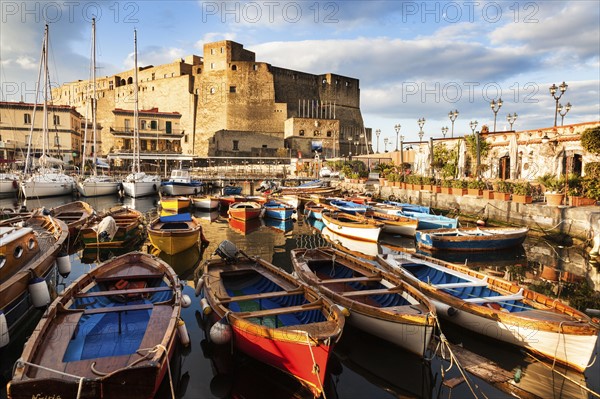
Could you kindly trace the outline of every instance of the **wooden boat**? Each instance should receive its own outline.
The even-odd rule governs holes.
[[[200,241],[207,242],[202,233],[202,227],[199,220],[187,213],[168,216],[161,216],[153,220],[147,228],[148,236],[152,245],[164,252],[171,255],[181,252],[193,246],[197,246]]]
[[[390,214],[369,210],[365,214],[365,216],[379,222],[383,223],[382,231],[387,233],[403,235],[403,236],[414,237],[418,224],[418,220],[404,216]]]
[[[247,235],[255,231],[259,230],[263,223],[261,218],[256,218],[245,220],[237,219],[232,217],[228,219],[229,227],[240,234]]]
[[[392,201],[388,200],[389,201],[384,201],[383,204],[387,204],[393,206],[401,208],[404,211],[431,214],[431,208],[427,206],[420,205],[408,203],[404,203],[396,201]]]
[[[160,203],[161,209],[167,211],[177,213],[181,211],[189,208],[192,203],[191,199],[189,197],[181,196],[161,196]]]
[[[39,212],[32,214],[23,215],[4,220],[0,224],[0,317],[0,347],[8,344],[11,335],[26,317],[32,307],[40,305],[44,306],[48,304],[50,299],[46,284],[53,279],[55,267],[55,261],[66,243],[68,235],[68,229],[65,223],[48,215],[44,215]],[[48,302],[42,297],[39,298],[43,303],[39,303],[37,298],[31,295],[29,286],[34,283],[41,286],[32,291],[35,296],[40,289],[44,288],[47,295]],[[3,325],[2,317],[7,325]]]
[[[364,259],[375,260],[379,252],[379,245],[377,242],[369,241],[361,241],[337,234],[328,228],[324,226],[321,230],[321,236],[330,244],[335,248],[339,249],[347,253]]]
[[[488,227],[484,229],[477,227],[469,228],[445,229],[439,229],[416,232],[415,238],[418,246],[425,249],[433,250],[474,251],[496,250],[507,248],[519,245],[523,243],[529,230],[528,228],[492,227]]]
[[[291,251],[292,264],[297,275],[312,287],[317,287],[320,292],[335,303],[349,310],[348,322],[352,325],[401,347],[412,353],[423,356],[434,331],[436,311],[433,304],[418,290],[402,280],[399,276],[383,271],[373,264],[359,259],[333,248],[324,247],[312,249],[295,249]]]
[[[523,348],[557,362],[565,364],[579,371],[585,370],[596,347],[599,325],[586,315],[560,301],[519,286],[508,281],[472,270],[468,268],[421,255],[402,253],[394,255],[390,254],[377,256],[381,266],[400,274],[409,282],[419,289],[432,300],[440,316],[467,329]]]
[[[272,200],[262,205],[265,211],[264,215],[266,218],[270,218],[284,220],[290,219],[296,211],[293,207],[285,203],[280,202],[278,201]]]
[[[361,204],[355,202],[337,199],[329,201],[329,205],[341,211],[351,214],[364,214],[367,209],[367,205]]]
[[[224,344],[231,340],[231,345],[242,352],[291,375],[308,387],[318,397],[323,391],[328,359],[335,344],[341,336],[344,325],[344,317],[340,309],[329,300],[322,297],[313,289],[279,268],[260,258],[247,256],[241,252],[229,241],[223,241],[217,251],[221,259],[214,258],[204,263],[201,281],[203,301],[212,311],[213,320],[220,320],[210,328],[210,339],[217,344]]]
[[[192,196],[191,199],[193,204],[196,209],[210,210],[215,209],[219,207],[219,200],[217,197],[209,196]]]
[[[304,206],[304,214],[306,218],[322,219],[322,214],[323,210],[331,209],[333,208],[322,203],[318,203],[314,201],[308,201]]]
[[[232,204],[236,202],[247,202],[247,200],[245,196],[239,195],[222,195],[217,197],[219,200],[219,202],[221,209],[226,209]]]
[[[174,271],[163,261],[151,255],[134,252],[107,261],[78,278],[51,305],[26,343],[22,356],[15,365],[12,379],[6,387],[10,398],[54,397],[69,398],[81,397],[140,398],[152,398],[167,370],[167,365],[174,349],[179,330],[182,295],[180,282]],[[189,340],[186,333],[182,340]]]
[[[124,206],[117,206],[89,220],[87,224],[81,229],[81,234],[85,247],[104,248],[118,248],[126,246],[130,247],[142,241],[145,233],[143,226],[144,218],[141,212]]]
[[[377,222],[361,215],[354,215],[338,211],[327,211],[322,211],[322,219],[324,223],[329,229],[337,234],[358,240],[377,242],[384,223]]]
[[[234,195],[240,195],[242,191],[242,187],[241,186],[229,185],[230,186],[226,186],[221,189],[221,193],[223,196]]]
[[[247,202],[238,202],[232,203],[229,207],[228,214],[231,218],[245,221],[258,218],[262,215],[263,209],[261,205],[252,201]]]
[[[408,217],[418,219],[418,225],[417,230],[423,230],[445,228],[458,228],[458,218],[451,218],[441,215],[435,215],[427,213],[414,212],[406,211],[402,211],[401,215]]]
[[[67,224],[69,233],[71,239],[76,239],[78,236],[81,229],[91,217],[95,215],[95,212],[91,205],[86,202],[80,201],[76,201],[55,207],[50,209],[49,214],[55,218],[61,220]]]

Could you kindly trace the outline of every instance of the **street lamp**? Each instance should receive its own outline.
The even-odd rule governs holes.
[[[386,136],[383,141],[384,141],[384,152],[388,153],[387,152],[387,146],[389,142],[389,140]]]
[[[401,125],[400,124],[396,124],[394,127],[395,130],[397,135],[396,146],[396,151],[398,151],[398,140],[401,127]]]
[[[503,103],[502,99],[500,97],[499,100],[497,102],[494,100],[491,101],[490,105],[492,110],[494,114],[494,132],[496,132],[496,120],[497,114],[500,108],[502,107]]]
[[[443,127],[441,128],[444,139],[449,129],[448,127]]]
[[[361,133],[359,136],[360,154],[361,155],[363,155],[364,151],[363,150],[363,140],[365,137],[365,135]],[[366,146],[366,140],[365,138],[364,142],[365,148]]]
[[[377,153],[379,153],[379,139],[381,132],[380,128],[379,130],[378,128],[375,132],[377,139]]]
[[[359,154],[358,151],[358,147],[360,143],[360,142],[358,139],[354,141],[355,149],[355,154],[359,155],[357,154]]]
[[[515,111],[514,115],[513,115],[509,113],[507,116],[507,120],[510,125],[510,129],[512,132],[513,128],[513,125],[516,120],[518,116],[516,112]]]
[[[424,117],[418,120],[418,123],[420,130],[418,134],[420,139],[421,142],[424,134],[423,129],[422,129],[426,121]]]
[[[478,121],[474,120],[476,121],[471,121],[469,125],[472,130],[472,134],[476,133],[475,132],[475,128],[477,127],[478,123]]]
[[[557,119],[559,100],[567,89],[568,85],[563,81],[558,87],[554,84],[549,88],[551,94],[555,100],[556,102],[555,111],[554,126],[557,126]],[[559,89],[560,91],[560,95],[556,96],[556,94]]]
[[[452,123],[451,137],[453,138],[454,127],[454,123],[457,118],[458,114],[459,116],[459,111],[457,110],[453,110],[455,111],[450,111],[448,115]]]
[[[563,111],[563,107],[562,104],[559,104],[558,108],[558,112],[561,116],[561,126],[563,126],[564,122],[564,117],[570,110],[572,106],[571,105],[569,101],[564,108],[564,113],[561,111]]]

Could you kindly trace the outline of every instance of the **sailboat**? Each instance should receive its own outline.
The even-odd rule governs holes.
[[[135,198],[157,194],[159,188],[161,183],[161,177],[157,175],[149,175],[141,171],[140,166],[140,152],[139,129],[138,100],[138,76],[137,53],[137,31],[134,29],[134,119],[134,128],[132,173],[128,175],[122,184],[125,195]]]
[[[52,164],[63,164],[61,160],[51,157],[47,154],[49,142],[48,131],[48,90],[49,86],[48,61],[48,53],[49,31],[48,25],[46,25],[37,82],[36,93],[39,93],[39,87],[41,80],[41,73],[44,72],[44,93],[42,135],[43,141],[42,154],[39,159],[39,167],[36,173],[31,173],[32,159],[31,151],[32,143],[32,138],[35,126],[35,118],[37,106],[37,98],[34,106],[30,134],[24,172],[26,178],[20,182],[20,187],[25,199],[31,198],[66,195],[71,194],[73,190],[74,180],[72,177],[64,174],[60,168],[51,167]]]
[[[97,170],[98,163],[97,152],[97,142],[96,117],[97,111],[96,82],[96,32],[95,17],[92,20],[92,71],[93,93],[91,101],[93,133],[93,158],[92,175],[84,179],[77,182],[77,190],[82,196],[89,197],[109,195],[113,195],[117,193],[120,183],[110,176],[102,175],[98,175]],[[86,122],[84,138],[84,150],[82,156],[82,171],[85,171],[87,138],[87,122]]]

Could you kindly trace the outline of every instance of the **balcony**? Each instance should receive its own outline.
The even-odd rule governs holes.
[[[139,129],[139,135],[140,139],[160,139],[177,140],[181,140],[184,134],[184,130],[178,129],[171,129],[168,133],[167,130],[153,129]],[[117,138],[133,138],[133,128],[129,127],[111,127],[110,131],[113,136]]]

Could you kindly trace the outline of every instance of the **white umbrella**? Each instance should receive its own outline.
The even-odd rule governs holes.
[[[457,144],[458,150],[457,172],[457,176],[455,177],[459,178],[464,175],[465,161],[465,146],[464,139],[459,139]]]
[[[518,146],[517,141],[516,134],[512,134],[509,139],[509,154],[511,167],[510,168],[510,176],[512,180],[517,178],[516,173],[518,169],[517,167],[518,157]]]

